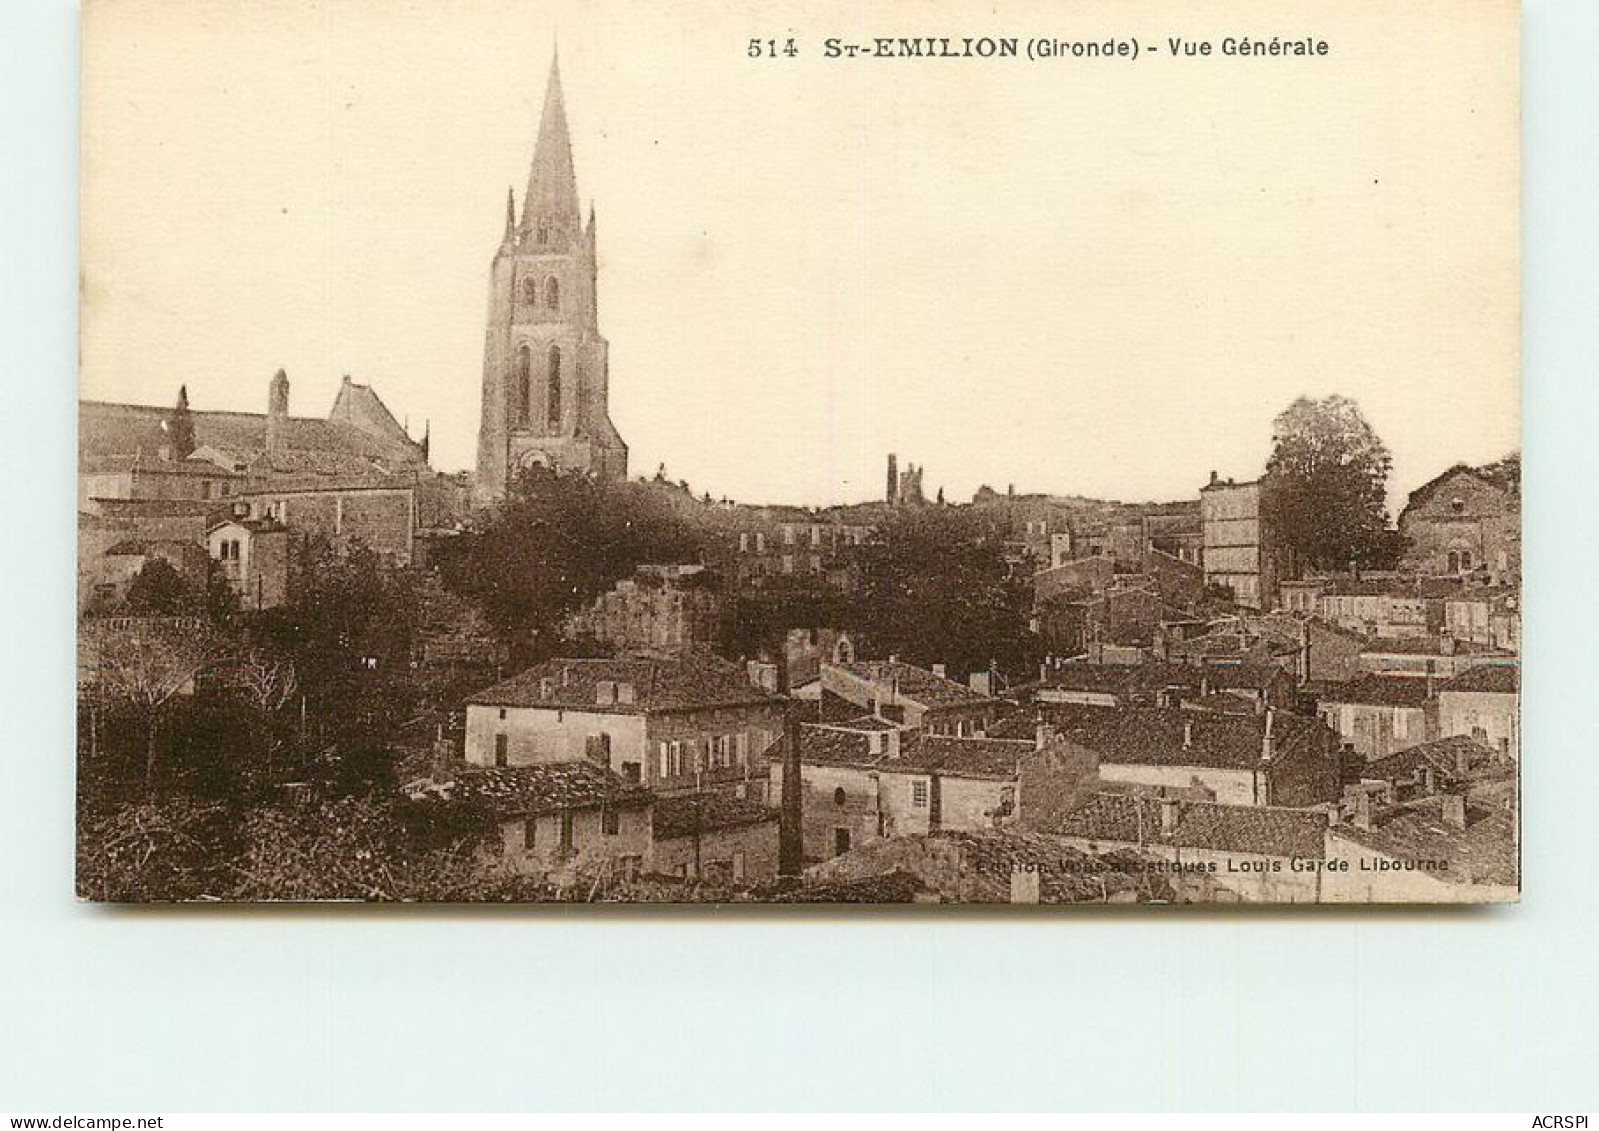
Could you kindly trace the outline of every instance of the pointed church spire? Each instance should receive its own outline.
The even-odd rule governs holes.
[[[557,54],[552,57],[538,137],[523,206],[521,229],[524,239],[531,237],[535,243],[558,249],[570,249],[582,230],[569,132],[564,105]]]
[[[507,248],[514,245],[516,237],[516,216],[514,194],[514,187],[508,187],[505,224],[502,240],[502,248]]]

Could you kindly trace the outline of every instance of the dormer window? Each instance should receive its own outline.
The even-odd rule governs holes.
[[[1455,513],[1459,513],[1463,511],[1465,503],[1461,497],[1457,496],[1452,498],[1450,504],[1451,508]]]

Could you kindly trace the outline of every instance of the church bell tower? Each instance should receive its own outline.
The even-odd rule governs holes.
[[[622,481],[627,475],[627,448],[610,419],[608,409],[608,345],[599,332],[596,287],[596,226],[592,207],[585,226],[581,217],[557,57],[552,60],[531,171],[518,218],[513,190],[508,194],[504,233],[491,265],[475,500],[484,505],[502,498],[519,469],[536,464],[586,473],[605,481]]]

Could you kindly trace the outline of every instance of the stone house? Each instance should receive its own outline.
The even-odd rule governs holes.
[[[970,830],[993,828],[1015,823],[1020,803],[1018,791],[1022,759],[1035,749],[1033,741],[946,737],[911,731],[857,729],[847,724],[806,724],[800,727],[804,856],[810,860],[826,859],[885,837],[924,835],[941,829]],[[769,749],[773,797],[780,796],[786,738]]]
[[[1238,606],[1267,611],[1276,604],[1282,555],[1266,511],[1266,484],[1264,480],[1237,483],[1230,479],[1223,482],[1213,471],[1209,483],[1200,490],[1202,545],[1201,561],[1206,586],[1227,589]]]
[[[512,766],[588,760],[611,769],[627,781],[667,793],[714,787],[761,801],[766,797],[762,753],[782,730],[783,701],[752,684],[740,667],[703,653],[666,658],[549,660],[466,699],[465,761],[476,766]]]
[[[1101,782],[1154,791],[1177,792],[1230,805],[1261,806],[1308,806],[1335,801],[1339,797],[1340,779],[1337,737],[1320,722],[1273,709],[1247,714],[1165,708],[1067,708],[1053,719],[1059,742],[1093,756]]]
[[[1411,493],[1398,521],[1399,532],[1407,539],[1406,566],[1430,576],[1455,576],[1483,570],[1489,578],[1501,581],[1520,576],[1520,498],[1517,484],[1459,463]]]
[[[283,525],[272,520],[234,517],[210,525],[206,537],[207,551],[223,579],[238,597],[242,608],[257,610],[276,608],[287,602],[289,587],[289,560],[288,531]]]
[[[1000,715],[1001,703],[943,675],[890,657],[888,661],[865,661],[822,663],[820,671],[820,691],[847,701],[870,713],[910,729],[926,729],[931,733],[962,737],[979,735]]]
[[[725,885],[756,883],[777,877],[779,860],[778,811],[758,802],[707,792],[658,799],[654,806],[652,848],[647,870],[656,874]]]
[[[485,809],[499,831],[498,842],[484,846],[489,860],[517,872],[561,876],[613,867],[619,874],[634,876],[649,868],[652,845],[652,797],[648,791],[593,762],[581,760],[502,767],[472,767],[444,781],[421,780],[404,788],[411,800],[465,803]]]
[[[1470,669],[1441,684],[1437,690],[1439,733],[1443,736],[1469,736],[1489,746],[1508,759],[1519,759],[1519,669],[1512,666],[1483,666]]]
[[[1322,717],[1344,742],[1369,761],[1384,758],[1407,747],[1430,741],[1438,736],[1436,685],[1434,681],[1399,675],[1366,674],[1330,688],[1321,695],[1318,708]]]
[[[1369,672],[1417,677],[1450,678],[1474,667],[1491,665],[1516,667],[1517,658],[1513,653],[1457,639],[1448,633],[1369,642],[1359,655],[1360,669]]]

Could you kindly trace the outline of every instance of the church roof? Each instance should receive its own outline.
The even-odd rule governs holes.
[[[566,117],[557,56],[551,61],[538,137],[524,202],[521,227],[524,237],[534,230],[537,221],[541,220],[549,225],[550,242],[557,247],[573,247],[581,230],[581,223],[570,137]]]
[[[281,462],[312,474],[347,475],[370,472],[374,463],[389,466],[421,460],[420,447],[408,439],[371,387],[346,383],[334,407],[337,418],[286,417],[283,450],[271,456],[273,469]],[[152,457],[167,441],[162,425],[173,411],[167,407],[84,400],[79,402],[79,468],[89,469],[141,454]],[[265,450],[267,416],[263,413],[191,410],[196,446],[227,452],[248,463]]]

